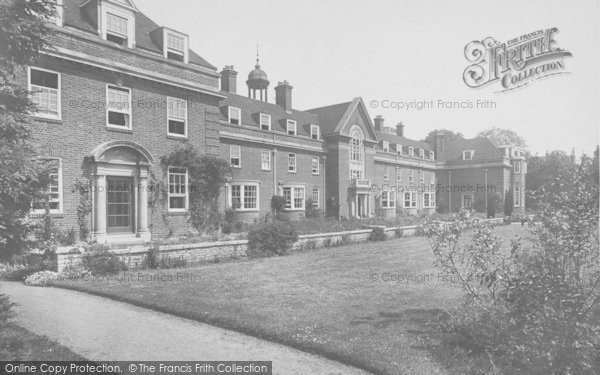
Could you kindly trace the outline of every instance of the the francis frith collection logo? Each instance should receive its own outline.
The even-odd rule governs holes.
[[[557,27],[544,30],[538,30],[512,39],[502,43],[491,37],[486,38],[480,41],[473,41],[466,45],[464,52],[465,57],[471,64],[464,70],[463,79],[466,85],[473,88],[477,88],[497,82],[501,85],[500,91],[506,91],[525,86],[539,79],[568,73],[565,64],[565,58],[573,55],[569,51],[559,48],[554,38],[558,31]]]

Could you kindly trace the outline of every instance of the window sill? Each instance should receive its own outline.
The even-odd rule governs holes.
[[[50,117],[46,117],[38,115],[31,115],[31,118],[35,121],[40,122],[44,122],[62,124],[63,122],[64,121],[60,118]]]
[[[107,125],[106,128],[107,130],[112,131],[124,133],[131,134],[133,134],[133,130],[129,128],[121,128],[114,126]]]
[[[50,212],[49,215],[52,218],[64,218],[65,215],[64,212]],[[45,215],[45,213],[43,212],[33,212],[28,215],[32,218],[43,218]]]
[[[189,141],[189,138],[186,136],[177,135],[171,134],[167,134],[167,139],[182,141]]]
[[[169,209],[168,214],[170,216],[185,216],[189,214],[189,211],[185,210],[186,211],[170,211]]]
[[[232,211],[237,212],[244,213],[248,213],[257,212],[260,210],[258,209],[232,209]]]

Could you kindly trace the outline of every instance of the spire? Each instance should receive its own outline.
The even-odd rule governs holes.
[[[256,47],[257,52],[256,55],[256,63],[255,68],[260,68],[259,59],[259,45],[257,42]]]

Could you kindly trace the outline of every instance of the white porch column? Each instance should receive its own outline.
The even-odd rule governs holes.
[[[138,183],[138,198],[137,207],[138,211],[137,230],[138,236],[144,236],[148,231],[148,209],[147,211],[148,203],[148,178],[146,170],[140,170],[140,173]]]
[[[95,233],[96,237],[101,237],[106,236],[107,232],[106,220],[107,190],[106,175],[96,175],[95,192]]]

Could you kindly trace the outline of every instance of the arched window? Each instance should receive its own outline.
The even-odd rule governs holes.
[[[363,143],[364,137],[362,132],[360,128],[355,126],[351,129],[350,136],[351,134],[350,147],[350,175],[351,179],[362,179],[364,175],[364,147]]]
[[[351,135],[352,139],[351,140],[351,162],[363,162],[363,137],[362,132],[358,129],[353,130]]]

